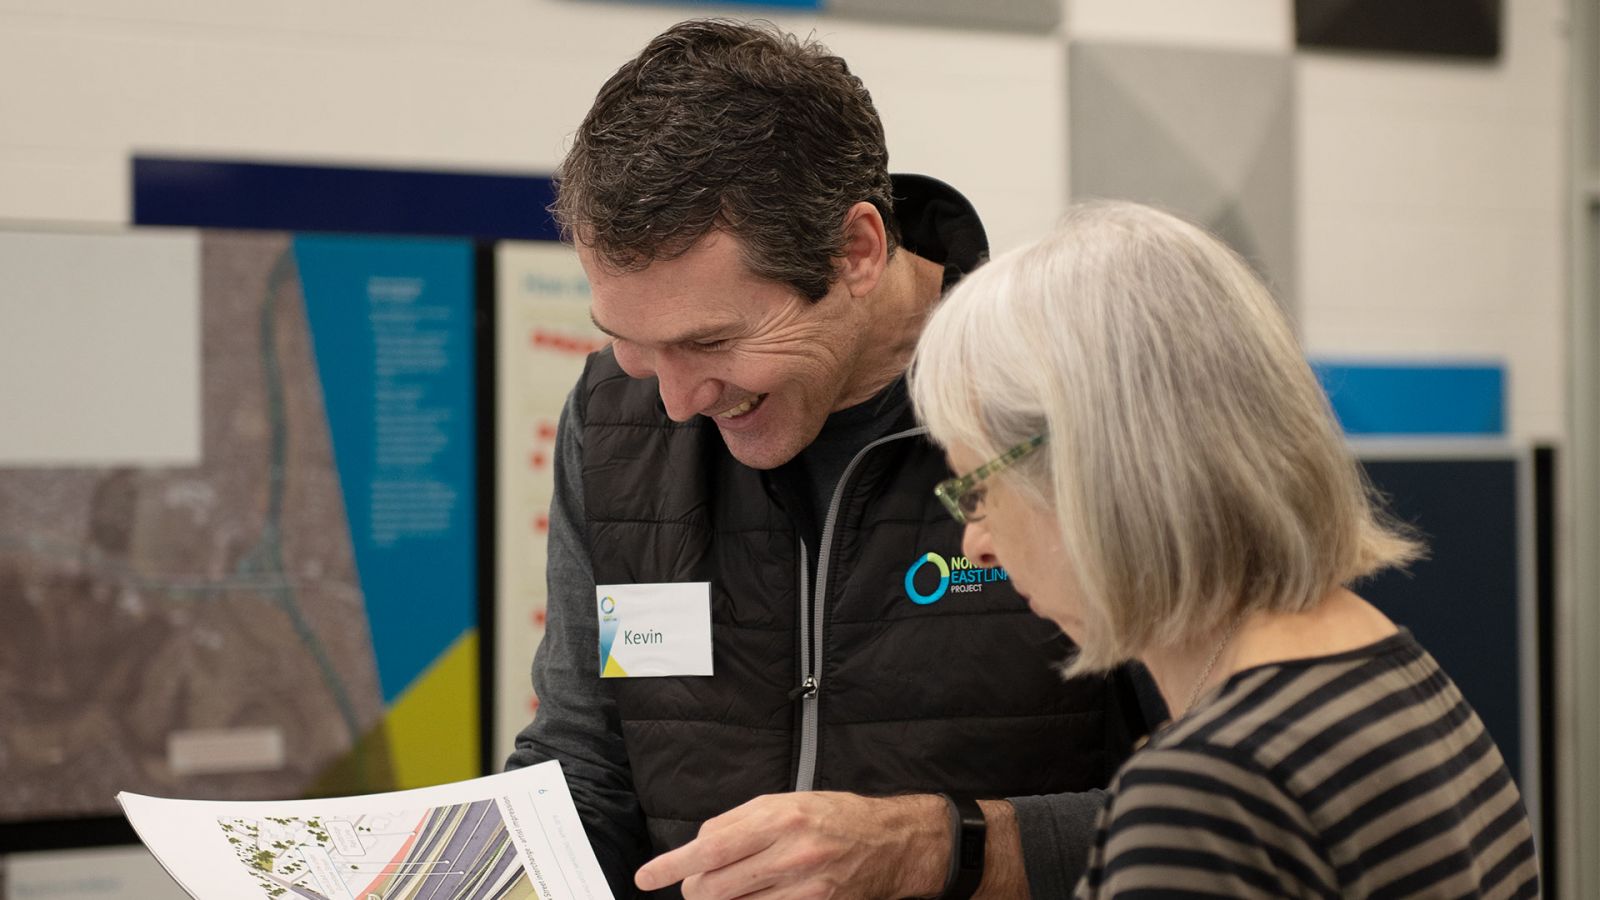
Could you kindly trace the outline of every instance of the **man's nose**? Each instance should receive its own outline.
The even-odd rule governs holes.
[[[718,382],[706,377],[693,366],[680,364],[663,355],[657,358],[654,368],[663,405],[670,418],[680,422],[687,421],[696,415],[707,411],[712,404],[716,403],[722,392]]]

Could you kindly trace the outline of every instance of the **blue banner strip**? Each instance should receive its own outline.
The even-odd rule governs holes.
[[[194,227],[422,235],[492,239],[556,240],[559,233],[546,208],[554,198],[553,180],[544,176],[298,165],[137,156],[132,159],[133,224]]]
[[[296,236],[294,248],[358,571],[366,602],[384,701],[391,704],[477,622],[476,540],[473,312],[474,280],[472,245],[467,241],[339,236]]]
[[[1502,436],[1505,431],[1505,371],[1500,365],[1416,365],[1315,362],[1311,363],[1346,434],[1370,436],[1385,435]]]

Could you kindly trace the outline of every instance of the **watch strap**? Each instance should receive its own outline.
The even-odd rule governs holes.
[[[949,807],[952,841],[950,864],[943,892],[939,896],[941,900],[967,900],[975,894],[983,879],[986,848],[987,823],[980,804],[971,797],[941,794]]]

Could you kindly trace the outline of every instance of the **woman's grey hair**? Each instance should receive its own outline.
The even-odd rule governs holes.
[[[1171,214],[1127,202],[1095,202],[1074,207],[1056,231],[989,264],[964,280],[933,314],[916,350],[911,377],[912,399],[935,440],[987,460],[1035,434],[1048,433],[1050,442],[1012,471],[997,475],[1054,512],[1061,546],[1072,565],[1084,605],[1080,650],[1068,673],[1105,670],[1156,647],[1178,647],[1254,610],[1301,611],[1313,606],[1332,589],[1420,556],[1422,545],[1385,515],[1351,454],[1291,329],[1269,292],[1244,261],[1213,236]]]

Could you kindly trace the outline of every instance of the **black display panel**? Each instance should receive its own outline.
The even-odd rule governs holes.
[[[1522,454],[1441,453],[1415,456],[1363,455],[1362,465],[1396,517],[1416,528],[1428,545],[1429,556],[1404,571],[1389,571],[1355,587],[1362,595],[1411,632],[1445,669],[1486,725],[1531,806],[1540,799],[1540,761],[1524,754],[1527,731],[1538,727],[1538,709],[1527,709],[1529,700],[1538,696],[1541,660],[1526,658],[1537,653],[1538,605],[1535,601],[1533,515],[1531,463]]]
[[[1487,58],[1498,57],[1502,38],[1502,10],[1500,0],[1295,0],[1295,24],[1297,45],[1309,47]]]
[[[1361,448],[1358,455],[1372,483],[1387,499],[1391,512],[1420,531],[1431,555],[1404,572],[1389,572],[1356,586],[1357,591],[1413,633],[1451,677],[1486,725],[1516,779],[1535,825],[1542,869],[1555,872],[1559,858],[1555,732],[1554,616],[1556,587],[1556,454],[1552,448],[1483,448],[1446,442],[1409,444],[1403,449],[1373,445]]]

